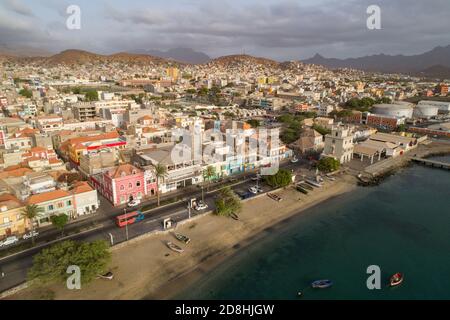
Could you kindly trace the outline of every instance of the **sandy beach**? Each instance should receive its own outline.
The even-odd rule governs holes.
[[[350,191],[356,188],[355,178],[349,175],[338,175],[336,181],[327,181],[323,187],[315,190],[307,195],[298,192],[292,187],[276,192],[284,201],[277,202],[264,195],[244,202],[239,222],[229,218],[206,215],[177,227],[176,231],[189,236],[192,240],[189,245],[180,245],[186,249],[180,254],[170,251],[164,243],[169,240],[177,242],[170,233],[149,235],[126,245],[112,250],[112,258],[111,269],[115,275],[114,281],[96,280],[78,290],[67,290],[63,284],[50,287],[43,293],[43,289],[28,288],[19,292],[7,299],[33,299],[50,297],[56,299],[105,299],[109,300],[120,299],[170,299],[190,285],[194,284],[223,261],[257,239],[264,236],[274,226],[310,207],[318,204],[323,201]]]

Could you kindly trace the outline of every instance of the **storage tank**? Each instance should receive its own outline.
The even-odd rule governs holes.
[[[371,113],[396,117],[411,118],[412,118],[413,112],[413,108],[412,104],[406,103],[396,103],[394,104],[375,104],[372,109]]]
[[[433,117],[437,115],[439,111],[439,107],[430,105],[417,105],[414,109],[414,116],[418,118],[429,118]]]

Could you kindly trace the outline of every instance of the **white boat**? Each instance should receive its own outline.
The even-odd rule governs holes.
[[[173,251],[180,253],[184,252],[184,250],[180,247],[169,241],[166,244],[168,248],[172,250]]]
[[[305,180],[305,182],[313,186],[318,188],[322,187],[322,184],[316,182],[311,180]]]

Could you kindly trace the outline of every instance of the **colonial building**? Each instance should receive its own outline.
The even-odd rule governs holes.
[[[334,126],[331,133],[325,136],[325,144],[323,154],[323,156],[332,157],[338,160],[341,164],[349,162],[353,157],[353,151],[354,147],[353,142],[353,136],[351,127],[347,126]]]
[[[99,192],[114,205],[116,206],[128,203],[130,201],[137,199],[141,199],[148,195],[156,195],[156,181],[150,178],[148,172],[147,174],[141,169],[129,164],[124,164],[105,172],[94,175],[91,178],[92,183]]]

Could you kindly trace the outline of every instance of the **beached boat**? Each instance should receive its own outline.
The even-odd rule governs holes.
[[[390,282],[390,286],[393,287],[400,285],[403,281],[404,277],[402,273],[397,273],[392,276],[391,275]]]
[[[175,233],[174,235],[176,239],[183,243],[187,244],[191,241],[189,237],[183,235],[178,233]]]
[[[300,186],[297,186],[296,189],[297,191],[302,193],[306,195],[308,194],[308,191]]]
[[[313,282],[312,281],[311,286],[312,288],[323,289],[331,287],[333,284],[334,283],[330,280],[317,280]]]
[[[309,190],[313,191],[314,189],[312,186],[305,183],[299,183],[298,185],[303,188]]]
[[[267,196],[272,199],[278,202],[282,201],[282,198],[275,194],[271,193],[267,193]]]
[[[313,186],[318,188],[322,187],[322,184],[316,182],[311,180],[306,180],[305,182]]]
[[[184,252],[184,250],[180,247],[169,241],[166,244],[168,248],[172,250],[173,251],[180,253]]]
[[[237,214],[235,213],[231,213],[230,216],[231,218],[237,221],[239,220],[239,218]]]

